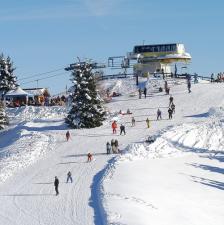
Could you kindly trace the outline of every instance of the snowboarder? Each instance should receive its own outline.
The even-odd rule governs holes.
[[[70,138],[70,132],[68,130],[66,133],[66,140],[68,141]]]
[[[188,93],[191,93],[191,82],[192,81],[188,80],[187,85],[188,89]]]
[[[59,178],[58,180],[57,176],[55,176],[54,184],[56,193],[56,197],[59,193],[58,189],[59,183]]]
[[[174,115],[175,112],[175,104],[173,102],[171,105],[171,108],[173,112]]]
[[[172,119],[173,110],[170,108],[168,109],[169,119]]]
[[[162,113],[160,109],[158,109],[157,112],[157,120],[162,119],[161,115]]]
[[[125,126],[122,124],[121,123],[120,130],[120,134],[121,136],[123,132],[125,136],[126,133],[125,130]]]
[[[139,91],[139,99],[141,99],[142,91],[139,87],[138,93]]]
[[[132,126],[135,126],[135,119],[136,118],[132,117]]]
[[[150,121],[147,117],[146,121],[147,125],[147,128],[150,128]]]
[[[174,99],[172,95],[170,95],[169,102],[169,106],[172,104]]]
[[[72,175],[70,171],[67,173],[67,180],[66,182],[67,184],[70,179],[71,183],[73,182]]]
[[[91,162],[92,161],[92,157],[93,157],[91,153],[88,153],[87,156],[87,162]]]
[[[109,142],[106,143],[106,148],[107,154],[110,154],[111,152],[111,146]]]
[[[114,134],[116,134],[117,124],[115,120],[112,124],[113,135]]]
[[[147,92],[147,88],[145,87],[143,91],[145,97],[146,99]]]

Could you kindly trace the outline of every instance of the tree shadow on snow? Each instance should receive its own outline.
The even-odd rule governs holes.
[[[192,166],[196,168],[198,168],[212,172],[223,174],[224,174],[224,168],[217,167],[203,164],[191,163],[193,164],[188,164],[186,165]]]
[[[49,184],[53,184],[53,182],[42,182],[38,183],[32,183],[34,184],[44,185],[42,184],[46,185]]]
[[[34,197],[37,196],[35,197],[44,196],[55,196],[55,194],[8,194],[4,195],[0,195],[0,196],[5,197]]]
[[[220,162],[224,162],[224,155],[222,151],[214,151],[210,154],[203,155],[199,156],[203,158],[208,158],[212,160],[218,160]]]
[[[207,112],[205,113],[198,114],[186,116],[183,116],[187,118],[188,117],[190,117],[193,118],[191,117],[196,118],[205,118],[209,117],[209,113]]]
[[[217,181],[205,178],[195,176],[191,176],[194,182],[202,184],[208,186],[222,190],[224,190],[224,182]]]
[[[85,154],[75,154],[63,156],[63,158],[76,157],[87,157],[87,153]],[[94,158],[95,155],[96,156],[98,156],[107,155],[106,151],[105,153],[92,153]]]

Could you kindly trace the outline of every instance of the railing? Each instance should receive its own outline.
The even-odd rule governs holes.
[[[165,79],[166,77],[187,79],[188,76],[190,76],[192,80],[196,77],[195,76],[194,74],[181,74],[165,73],[153,73],[155,74],[150,74],[155,77],[160,77]],[[128,74],[120,73],[118,74],[101,75],[100,75],[97,76],[98,81],[99,80],[113,79],[120,78],[135,77],[136,75],[132,73],[126,73]],[[210,81],[211,79],[212,78],[208,77],[197,75],[197,79],[200,79]]]

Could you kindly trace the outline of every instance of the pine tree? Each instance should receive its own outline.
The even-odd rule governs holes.
[[[8,125],[8,119],[6,115],[4,105],[2,101],[0,101],[0,130],[5,128],[5,125]]]
[[[18,86],[17,84],[17,80],[16,75],[15,77],[13,73],[15,69],[13,66],[13,62],[12,62],[10,57],[7,57],[7,59],[5,59],[3,54],[1,54],[0,57],[0,97],[4,96],[4,94],[8,92],[10,90],[14,89]]]
[[[70,111],[66,119],[66,123],[73,128],[92,128],[97,127],[102,125],[102,122],[105,118],[105,113],[104,109],[102,105],[102,101],[97,93],[95,81],[92,71],[92,65],[86,62],[78,64],[77,65],[72,73],[72,80],[74,84],[73,89],[74,91],[72,95],[72,106]]]

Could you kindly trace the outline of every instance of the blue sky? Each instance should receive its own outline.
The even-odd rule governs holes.
[[[81,58],[90,58],[98,60],[100,62],[106,62],[109,56],[123,55],[132,50],[134,45],[142,44],[144,39],[145,44],[166,43],[173,42],[184,43],[186,49],[192,56],[192,62],[189,68],[189,72],[196,72],[200,75],[207,75],[223,71],[224,33],[223,26],[224,20],[224,16],[223,12],[224,4],[222,0],[207,1],[199,1],[193,0],[183,1],[171,0],[167,1],[163,0],[70,0],[41,0],[37,1],[23,0],[8,0],[6,1],[0,1],[1,5],[0,10],[0,24],[1,28],[0,51],[12,58],[17,69],[15,73],[19,79],[29,76],[61,68],[77,60],[77,55]],[[48,87],[53,94],[58,93],[64,90],[66,85],[70,86],[69,73],[65,74],[49,79],[39,81],[38,85],[42,87]],[[35,87],[38,83],[29,83],[21,87]],[[64,70],[49,74],[50,75],[62,73]],[[33,80],[41,78],[38,74]]]

